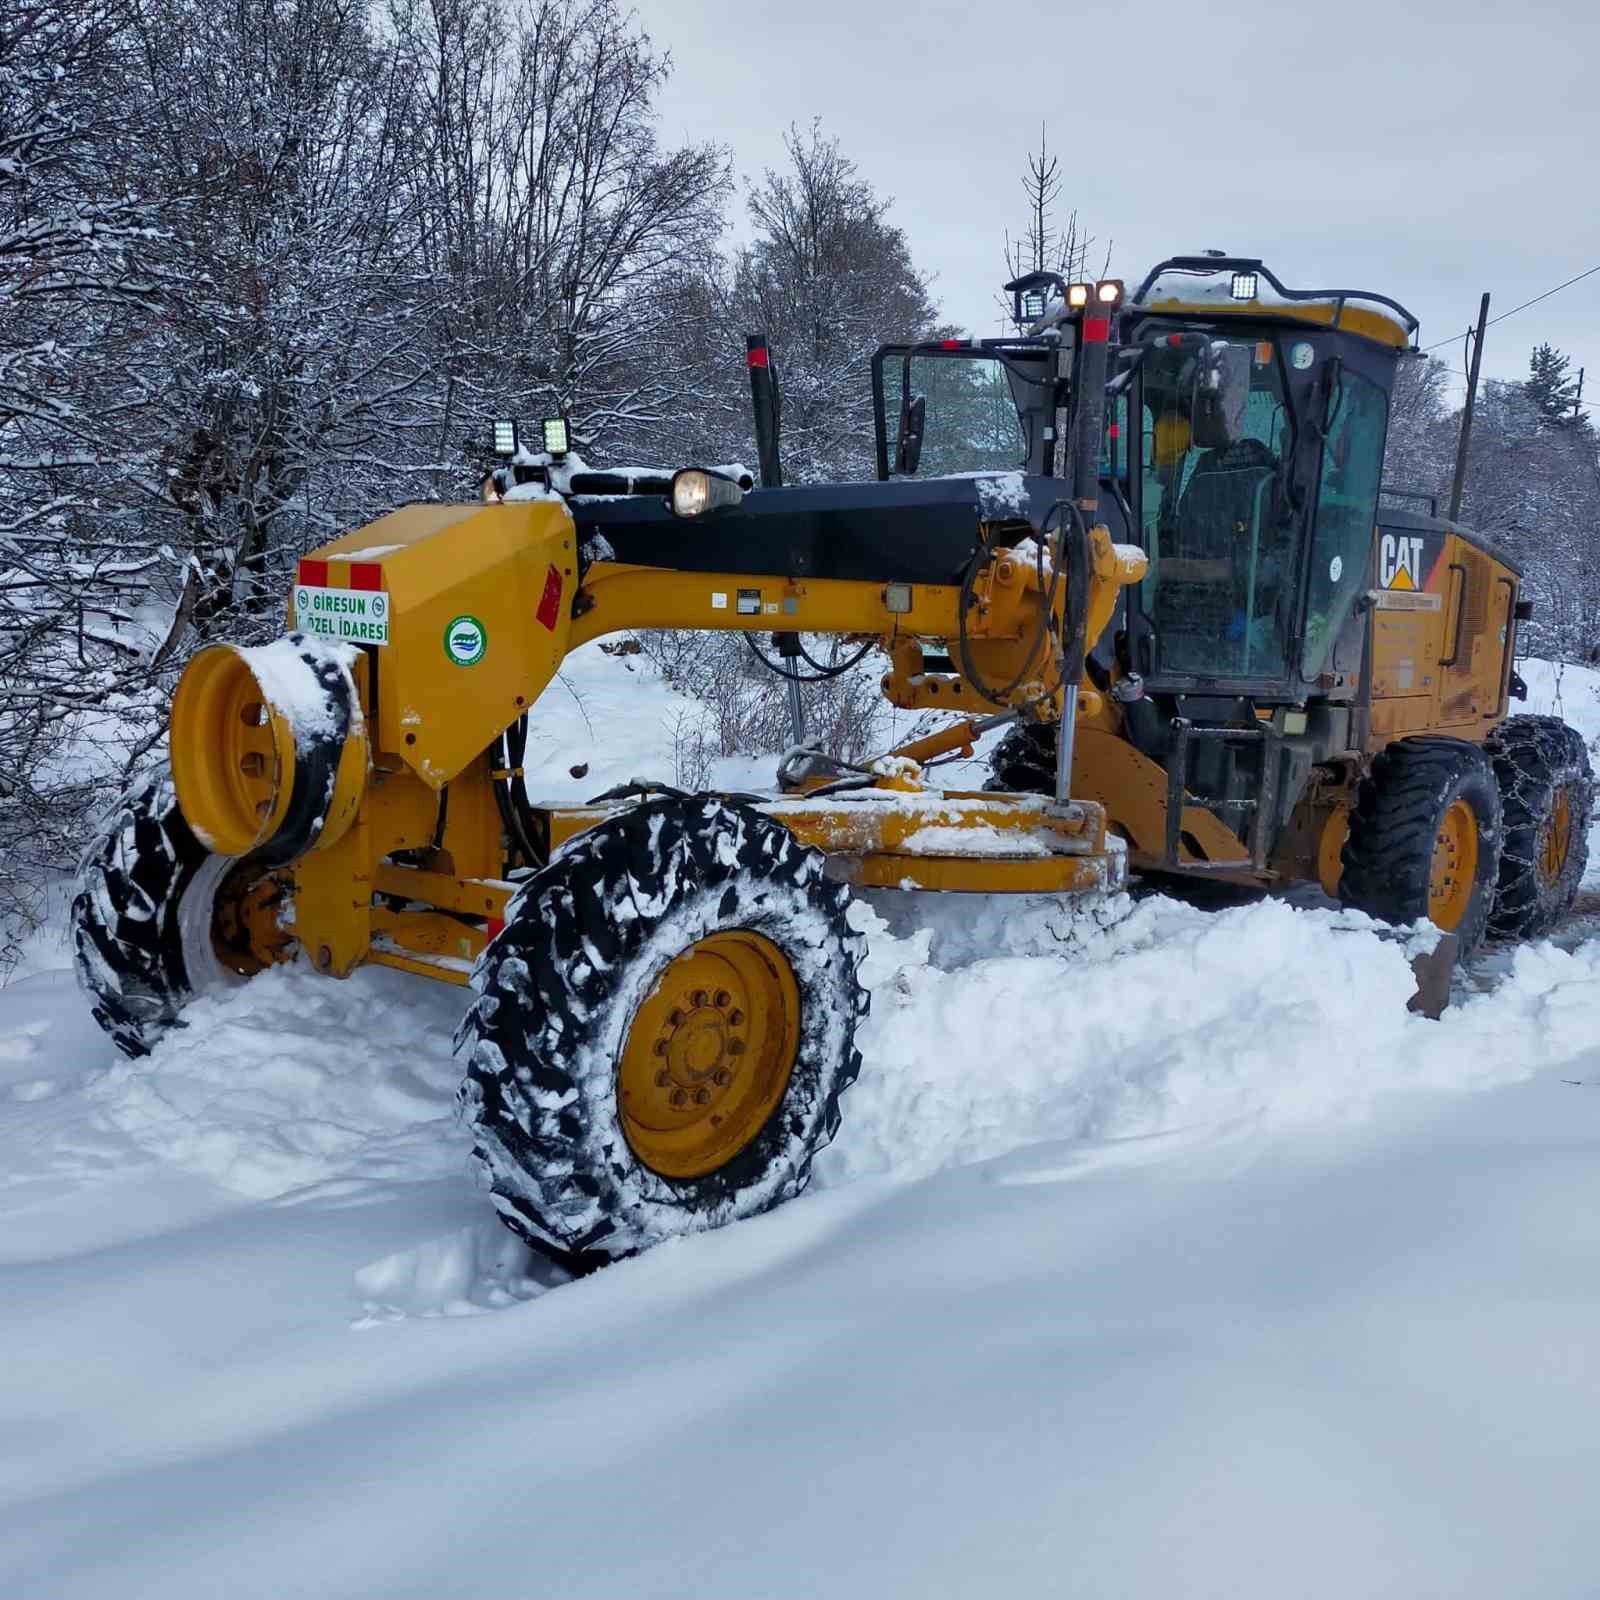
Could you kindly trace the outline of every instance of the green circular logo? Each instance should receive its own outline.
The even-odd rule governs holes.
[[[468,613],[453,618],[444,632],[444,646],[447,656],[458,666],[471,666],[479,662],[486,652],[488,639],[486,628],[478,618]]]

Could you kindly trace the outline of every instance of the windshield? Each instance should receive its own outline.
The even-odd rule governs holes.
[[[1155,626],[1158,672],[1192,676],[1280,677],[1285,673],[1294,595],[1293,525],[1277,509],[1279,470],[1291,437],[1275,340],[1186,332],[1154,347],[1143,363],[1143,509],[1149,570],[1142,586],[1142,607]]]
[[[925,400],[924,440],[916,474],[929,475],[1017,469],[1027,466],[1027,444],[1005,369],[995,360],[924,355],[910,357],[910,394]],[[884,400],[890,449],[891,470],[903,390],[903,361],[891,358],[883,367]]]

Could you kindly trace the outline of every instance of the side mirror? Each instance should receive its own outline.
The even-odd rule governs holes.
[[[1216,341],[1208,344],[1197,357],[1194,380],[1193,430],[1195,444],[1208,449],[1228,448],[1245,437],[1245,413],[1250,390],[1250,349],[1244,346]]]
[[[918,467],[924,438],[926,403],[926,397],[918,394],[902,410],[896,449],[895,470],[897,475],[904,476],[914,475]]]

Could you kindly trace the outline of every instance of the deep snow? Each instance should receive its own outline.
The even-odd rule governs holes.
[[[34,941],[25,974],[0,996],[0,1593],[25,1597],[661,1595],[1576,1596],[1600,1593],[1591,1499],[1599,1458],[1600,942],[1575,935],[1484,960],[1438,1024],[1408,1015],[1406,954],[1356,917],[1268,901],[1211,915],[1156,897],[1099,907],[1099,926],[1042,902],[937,901],[897,934],[865,903],[873,1010],[861,1037],[866,1064],[811,1193],[778,1212],[564,1284],[502,1230],[472,1180],[448,1043],[461,995],[372,969],[341,985],[287,969],[202,1000],[149,1061],[123,1063],[89,1020],[55,936]],[[642,662],[589,649],[568,666],[573,693],[547,696],[535,792],[590,795],[628,776],[670,772],[672,696]],[[1594,677],[1566,672],[1562,710],[1592,739],[1600,730]],[[1528,664],[1534,710],[1554,699],[1554,674]]]

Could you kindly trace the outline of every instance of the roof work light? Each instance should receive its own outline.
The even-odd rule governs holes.
[[[544,450],[555,459],[569,454],[570,444],[568,425],[564,417],[545,418],[542,423]]]

